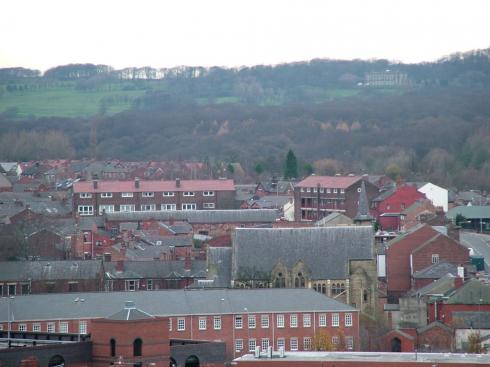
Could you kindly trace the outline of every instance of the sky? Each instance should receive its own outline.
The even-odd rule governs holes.
[[[171,67],[180,65],[199,66],[237,66],[291,62],[320,58],[343,59],[386,59],[405,62],[431,61],[455,52],[490,47],[490,0],[484,0],[279,0],[28,0],[0,0],[0,67],[19,66],[44,70],[54,66],[72,63],[86,63],[107,64],[117,68],[133,66]]]

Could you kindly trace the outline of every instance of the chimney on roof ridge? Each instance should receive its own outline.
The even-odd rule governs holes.
[[[138,177],[136,177],[134,181],[135,188],[139,189],[140,187],[140,181]]]
[[[93,189],[98,189],[98,181],[97,180],[93,180]]]
[[[175,183],[176,187],[179,188],[180,188],[181,184],[181,182],[180,178],[176,178]]]

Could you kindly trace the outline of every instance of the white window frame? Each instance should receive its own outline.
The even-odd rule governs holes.
[[[87,199],[92,198],[92,194],[90,193],[80,193],[79,195],[80,199]]]
[[[337,188],[333,188],[332,191],[332,193],[336,194],[337,192],[338,194],[338,189]]]
[[[319,314],[319,327],[327,327],[327,314],[323,313],[321,314]]]
[[[161,210],[164,211],[173,211],[177,210],[176,205],[177,204],[161,204]]]
[[[153,290],[154,288],[153,279],[148,279],[147,281],[147,285],[146,289],[149,290]]]
[[[353,336],[347,336],[345,337],[346,349],[349,350],[353,350],[354,348],[354,340]]]
[[[172,323],[173,324],[172,318],[169,318],[168,321],[168,330],[171,331],[172,331],[172,325],[173,327]]]
[[[211,196],[215,196],[215,192],[213,191],[204,191],[203,194],[203,196],[207,196],[207,197]]]
[[[39,323],[35,323],[33,324],[32,325],[32,331],[35,332],[41,332],[41,324]]]
[[[303,314],[303,327],[311,327],[311,314]]]
[[[343,194],[345,193],[345,189],[340,189],[340,193]]]
[[[340,320],[339,313],[332,313],[331,318],[331,326],[334,327],[339,327],[340,325]]]
[[[326,192],[327,194],[331,193],[331,188],[326,188]]]
[[[298,326],[298,318],[297,314],[291,314],[290,317],[290,328],[297,328]]]
[[[153,198],[155,195],[155,193],[153,192],[142,192],[142,197],[147,198]]]
[[[319,189],[320,193],[324,193],[325,189],[324,191],[324,188],[321,188]]]
[[[68,333],[69,331],[69,327],[68,322],[59,322],[58,329],[59,327],[59,332],[62,333]]]
[[[132,198],[134,196],[133,193],[134,192],[122,192],[121,195],[122,198]]]
[[[81,320],[80,322],[79,320],[79,334],[87,334],[87,321],[85,321]]]
[[[353,317],[352,313],[345,313],[344,318],[344,322],[346,327],[351,327],[353,324]]]
[[[256,315],[248,315],[248,328],[251,329],[255,329],[256,327]]]
[[[303,340],[303,350],[308,351],[312,350],[312,338],[310,337],[304,337]]]
[[[120,212],[135,212],[135,205],[133,204],[121,204],[120,207]]]
[[[221,330],[222,325],[222,321],[221,316],[214,316],[213,321],[213,326],[214,330]]]
[[[248,340],[248,348],[249,352],[254,352],[256,348],[256,339],[252,338]]]
[[[286,350],[286,341],[284,337],[281,337],[277,339],[277,348],[279,351],[281,347],[285,349],[283,350]]]
[[[284,328],[285,326],[285,318],[283,314],[278,314],[276,317],[276,324],[277,328]]]
[[[181,209],[184,210],[196,210],[197,206],[197,204],[195,203],[182,203],[181,205]]]
[[[297,337],[291,337],[290,340],[290,351],[297,351],[299,350],[299,346],[298,339]]]
[[[234,325],[235,329],[242,329],[243,327],[243,316],[241,315],[235,315],[234,320]]]
[[[262,338],[261,341],[261,348],[263,351],[267,351],[268,347],[270,346],[270,342],[269,338]]]
[[[199,330],[206,330],[207,326],[207,318],[205,317],[199,317],[198,324],[199,322]]]
[[[269,315],[261,315],[261,328],[269,328]]]
[[[169,197],[173,197],[175,196],[175,192],[165,191],[167,192],[163,192],[162,196]]]
[[[47,332],[50,333],[55,333],[56,329],[56,324],[54,322],[51,322],[47,323]]]
[[[141,204],[140,209],[140,211],[146,211],[144,212],[151,211],[155,211],[156,209],[156,204]]]
[[[128,291],[137,291],[139,288],[139,280],[131,279],[127,279],[125,282],[125,290]]]
[[[180,316],[177,320],[177,331],[185,331],[185,320],[186,322],[185,318],[181,317]]]
[[[206,209],[215,209],[215,203],[203,203],[203,208]]]
[[[114,205],[99,205],[99,215],[102,215],[104,212],[105,209],[105,213],[112,213],[116,210],[115,209]]]
[[[112,192],[103,192],[105,193],[101,193],[100,196],[102,198],[112,198],[113,196]]]
[[[27,330],[27,324],[23,323],[21,324],[19,324],[18,327],[18,331],[21,331],[26,332]]]
[[[336,346],[337,344],[338,346],[340,341],[339,336],[335,336],[337,335],[331,337],[333,338],[331,340],[332,344]]]
[[[94,213],[94,209],[93,205],[78,205],[78,214],[81,216],[92,216]]]
[[[243,351],[243,339],[236,339],[235,342],[235,352],[239,353]]]
[[[191,197],[195,196],[195,192],[191,191],[184,191],[183,194],[184,197]]]
[[[440,258],[439,254],[432,254],[431,257],[431,262],[432,264],[436,264],[439,263],[440,259]]]
[[[307,193],[310,193],[311,192],[311,188],[309,187],[307,187],[306,190]]]

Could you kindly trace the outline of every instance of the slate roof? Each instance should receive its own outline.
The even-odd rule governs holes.
[[[178,236],[172,235],[167,235],[163,236],[158,234],[158,232],[154,231],[143,230],[138,232],[141,236],[141,240],[150,244],[157,247],[162,246],[166,246],[187,247],[193,245],[193,237],[190,235],[182,235]]]
[[[102,262],[97,260],[71,261],[22,261],[0,262],[0,280],[5,281],[25,281],[29,279],[34,280],[72,280],[95,279],[102,271]]]
[[[339,212],[332,212],[326,216],[316,222],[315,221],[315,226],[325,226],[329,225],[334,222],[340,222],[343,224],[353,224],[353,220],[345,215]]]
[[[59,200],[52,200],[51,196],[55,193],[41,193],[39,197],[30,192],[0,192],[0,215],[12,216],[20,212],[25,209],[27,204],[33,212],[40,214],[55,216],[63,216],[71,213],[72,208],[71,199],[69,199],[64,203]]]
[[[276,221],[279,217],[278,211],[274,209],[246,209],[242,210],[188,210],[141,212],[132,212],[126,213],[122,212],[106,213],[105,215],[108,221],[142,221],[151,219],[164,221],[175,220],[180,220],[187,221],[191,224],[196,223],[206,224],[221,223],[271,223]]]
[[[475,312],[467,311],[453,311],[452,315],[455,327],[459,329],[463,328],[486,329],[490,329],[490,312],[486,311],[473,311]]]
[[[439,295],[446,294],[450,290],[454,288],[454,284],[455,276],[447,274],[433,282],[413,292],[415,294],[422,296],[426,296],[438,294]]]
[[[54,294],[32,295],[16,297],[13,303],[15,321],[32,320],[82,319],[104,317],[116,313],[124,302],[130,300],[153,316],[205,315],[242,314],[246,306],[249,313],[257,313],[270,312],[274,313],[291,312],[320,312],[339,311],[356,312],[356,309],[310,289],[269,289],[207,289],[122,292],[56,293],[56,307],[53,307]],[[0,302],[0,321],[7,322],[7,302]],[[75,296],[86,300],[78,307],[74,307]]]
[[[202,260],[193,260],[191,263],[191,270],[184,269],[184,261],[180,260],[176,260],[174,261],[124,261],[124,271],[116,271],[117,263],[115,262],[106,262],[104,265],[106,278],[111,279],[126,279],[131,278],[135,279],[154,278],[174,278],[193,277],[206,278],[206,261]]]
[[[252,199],[248,200],[248,204],[251,205],[256,204],[259,208],[263,209],[268,208],[281,208],[289,202],[292,198],[292,195],[291,197],[282,195],[278,196],[270,195],[269,196],[265,196],[258,199]]]
[[[133,301],[127,301],[123,309],[110,316],[105,318],[109,320],[126,321],[139,320],[150,319],[154,319],[153,316],[143,311],[136,308]]]
[[[488,206],[460,206],[452,208],[447,212],[446,217],[451,220],[455,220],[456,216],[459,214],[463,215],[466,219],[482,219],[480,218],[486,219],[490,218],[490,205]]]
[[[483,304],[487,305],[490,304],[490,286],[482,283],[476,279],[470,279],[460,288],[456,289],[449,297],[446,303],[451,304],[473,304],[471,305]]]
[[[320,176],[312,175],[301,181],[295,187],[316,187],[320,183],[320,187],[327,188],[341,188],[345,189],[351,186],[363,178],[359,176]]]
[[[235,185],[236,192],[235,197],[236,200],[241,202],[247,200],[251,198],[255,195],[255,191],[257,186],[257,184],[239,184]]]
[[[12,184],[11,183],[6,177],[3,173],[0,172],[0,188],[5,188],[10,189],[12,188]]]
[[[311,272],[311,279],[345,279],[348,275],[348,261],[354,259],[374,259],[374,234],[371,226],[350,226],[348,227],[327,227],[259,229],[255,228],[237,228],[233,235],[233,263],[232,278],[237,279],[242,271],[267,274],[271,272],[276,264],[280,262],[289,268],[293,267],[300,259]]]
[[[369,210],[369,203],[367,197],[364,179],[361,184],[361,190],[359,195],[358,208],[357,215],[353,218],[355,222],[360,221],[372,221],[375,219],[370,215]]]
[[[213,280],[213,286],[218,287],[231,287],[232,256],[232,247],[208,247],[207,254],[207,259],[208,279]]]
[[[186,191],[235,191],[234,182],[233,180],[181,180],[179,188],[176,185],[176,181],[161,181],[139,180],[139,188],[135,188],[135,181],[114,181],[102,180],[98,182],[98,189],[94,189],[92,181],[80,181],[73,184],[73,193],[88,192],[141,192]]]
[[[443,261],[441,261],[430,266],[422,270],[418,271],[413,274],[413,277],[417,279],[438,279],[449,273],[449,274],[453,275],[457,275],[457,266],[453,264]]]
[[[392,187],[388,189],[383,191],[377,196],[373,199],[371,200],[375,202],[380,202],[385,200],[387,198],[394,194],[396,190],[396,187]]]

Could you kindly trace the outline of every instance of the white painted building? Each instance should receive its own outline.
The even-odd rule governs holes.
[[[426,195],[427,199],[431,200],[434,206],[438,206],[443,208],[444,212],[448,212],[448,190],[436,185],[429,182],[425,184],[418,188],[418,191]]]

